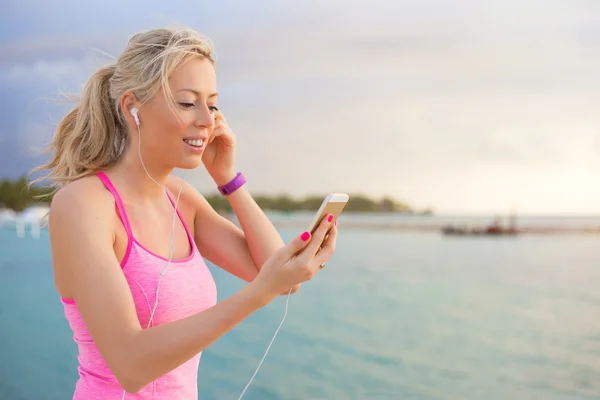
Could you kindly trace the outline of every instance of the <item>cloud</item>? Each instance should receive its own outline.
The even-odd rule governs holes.
[[[82,62],[79,60],[64,59],[55,61],[37,60],[30,64],[12,64],[7,70],[5,75],[7,80],[22,82],[33,79],[52,80],[63,80],[66,78],[72,78],[78,75],[82,72]]]
[[[0,51],[5,55],[0,62],[0,88],[8,97],[0,102],[0,132],[12,134],[3,140],[0,157],[0,174],[7,174],[14,165],[26,165],[13,149],[51,137],[52,126],[66,109],[36,99],[54,97],[60,89],[75,90],[81,87],[93,69],[108,60],[89,49],[94,47],[116,55],[132,32],[172,21],[185,23],[209,34],[217,48],[221,106],[239,138],[239,165],[252,179],[251,185],[256,191],[304,193],[343,190],[395,195],[417,204],[449,210],[498,209],[513,200],[533,210],[600,209],[592,203],[574,202],[560,187],[600,200],[600,192],[589,189],[590,172],[599,167],[600,85],[600,4],[590,1],[534,0],[524,3],[511,0],[500,2],[425,0],[421,2],[393,1],[269,2],[249,6],[228,1],[210,5],[189,4],[175,11],[154,0],[143,3],[149,14],[139,12],[140,3],[126,3],[114,14],[114,3],[86,6],[73,2],[51,7],[40,3],[41,11],[26,21],[31,4],[19,3],[9,6],[11,21],[0,30]],[[203,191],[214,187],[205,173],[196,170],[190,177]],[[63,24],[65,10],[82,22],[75,25]]]

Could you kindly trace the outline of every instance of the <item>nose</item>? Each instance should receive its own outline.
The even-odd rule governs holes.
[[[199,107],[195,121],[195,125],[200,128],[203,127],[210,129],[212,129],[215,123],[214,114],[207,106]]]

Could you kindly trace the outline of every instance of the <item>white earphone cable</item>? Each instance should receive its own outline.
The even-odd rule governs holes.
[[[264,361],[276,337],[286,318],[288,309],[289,298],[292,289],[291,288],[287,295],[285,304],[285,308],[283,317],[270,342],[265,352],[254,373],[237,400],[241,400],[243,396],[253,381]]]
[[[177,209],[180,197],[185,180],[182,177],[182,183],[175,201],[172,222],[172,228],[170,240],[169,255],[168,259],[162,269],[158,280],[153,308],[146,328],[149,328],[152,324],[154,315],[158,305],[160,286],[163,277],[166,273],[168,267],[172,261],[174,246],[174,241],[175,225],[177,217]],[[166,191],[169,189],[157,182],[148,172],[141,156],[141,130],[136,109],[136,112],[132,112],[136,121],[138,132],[138,155],[143,168],[148,177],[154,182]],[[126,392],[123,388],[122,399],[123,400],[125,399]],[[184,170],[184,178],[186,173],[189,170]]]

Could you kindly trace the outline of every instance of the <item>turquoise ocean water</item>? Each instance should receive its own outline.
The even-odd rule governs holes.
[[[534,399],[553,400],[600,399],[600,236],[525,236],[514,238],[448,238],[434,232],[344,231],[342,225],[337,252],[327,267],[290,299],[288,316],[263,366],[243,399],[412,399],[419,400],[480,399]],[[47,232],[43,230],[40,239],[18,238],[13,230],[0,230],[0,400],[55,400],[71,398],[76,378],[76,348],[53,283]],[[200,399],[237,399],[256,367],[283,314],[285,300],[283,296],[242,323],[204,352],[198,375]],[[240,289],[243,283],[210,265],[218,285],[220,300]],[[297,231],[281,230],[287,240]]]

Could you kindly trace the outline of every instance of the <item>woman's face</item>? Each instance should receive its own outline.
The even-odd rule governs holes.
[[[214,114],[217,104],[216,75],[215,68],[209,60],[194,57],[187,59],[178,66],[170,76],[168,82],[174,102],[169,105],[171,101],[163,91],[159,90],[150,100],[140,107],[138,113],[140,121],[141,154],[147,166],[151,164],[157,168],[172,168],[193,169],[198,167],[202,161],[202,154],[213,132],[214,124]]]

